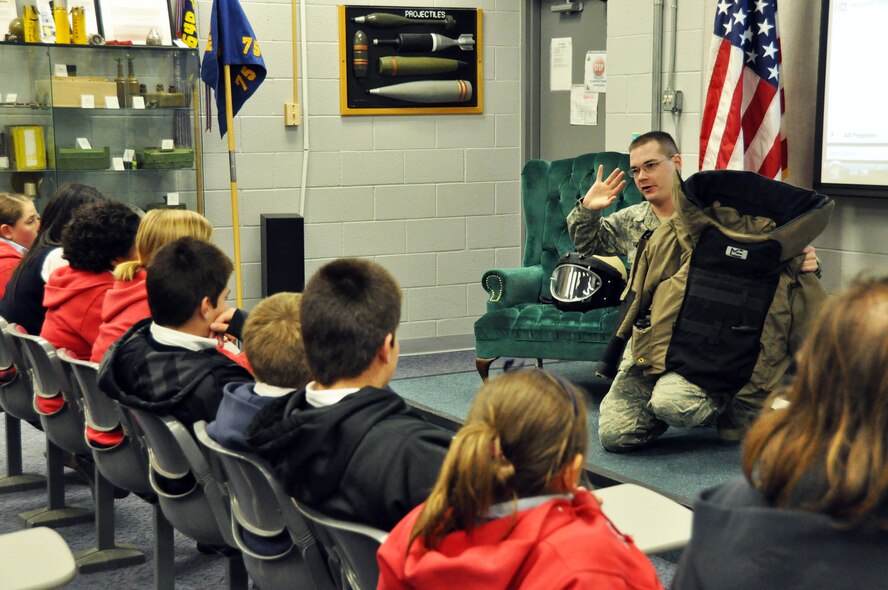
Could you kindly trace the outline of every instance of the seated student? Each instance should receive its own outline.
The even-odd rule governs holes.
[[[43,294],[45,285],[54,269],[68,264],[63,258],[60,245],[62,230],[78,207],[83,204],[105,199],[104,195],[92,187],[76,183],[66,183],[57,190],[47,203],[44,209],[40,227],[35,241],[15,270],[0,301],[0,315],[9,322],[13,322],[22,326],[30,334],[40,334],[46,311],[43,305]]]
[[[176,239],[187,236],[209,241],[212,237],[213,227],[205,217],[193,211],[177,209],[155,209],[147,213],[141,221],[136,236],[136,256],[134,260],[121,263],[114,270],[114,285],[106,294],[101,312],[101,325],[91,353],[90,360],[98,363],[110,345],[126,332],[137,321],[150,317],[145,281],[147,274],[145,268],[159,248]]]
[[[380,589],[416,589],[457,588],[463,590],[497,588],[596,589],[660,589],[657,575],[648,559],[637,549],[631,539],[619,533],[602,512],[595,495],[578,486],[588,442],[586,410],[581,392],[569,383],[545,371],[518,370],[493,379],[481,387],[465,423],[454,438],[433,491],[426,502],[412,511],[392,531],[378,551]]]
[[[852,289],[832,299],[814,322],[800,353],[797,377],[787,389],[770,397],[765,407],[777,409],[763,413],[752,426],[746,439],[743,457],[744,477],[703,493],[694,506],[693,536],[676,573],[673,587],[678,590],[772,588],[788,589],[885,588],[888,578],[888,418],[888,276],[858,282]]]
[[[223,391],[223,398],[215,420],[208,425],[208,435],[228,448],[247,450],[245,432],[253,417],[264,407],[273,401],[286,397],[295,391],[303,389],[311,379],[305,356],[300,324],[300,293],[277,293],[263,300],[254,308],[246,322],[243,335],[243,350],[249,360],[257,382],[227,383]]]
[[[162,247],[148,264],[146,284],[151,317],[138,322],[110,347],[99,368],[99,386],[105,393],[123,405],[163,415],[172,415],[189,427],[198,420],[212,421],[215,417],[225,383],[251,380],[251,374],[220,348],[211,336],[210,324],[226,309],[227,283],[233,268],[231,262],[219,248],[208,242],[185,236]]]
[[[8,193],[0,193],[0,299],[5,292],[6,287],[15,269],[36,238],[40,225],[40,220],[32,200],[23,195]]]
[[[307,505],[333,517],[367,524],[387,531],[424,498],[431,489],[452,435],[425,421],[387,386],[397,366],[399,346],[395,336],[401,312],[401,292],[394,278],[382,266],[366,260],[344,259],[330,262],[316,272],[304,290],[300,314],[306,358],[315,380],[287,399],[277,400],[262,409],[247,429],[248,445],[270,461],[288,493]]]
[[[67,349],[75,358],[88,358],[100,326],[102,306],[106,292],[114,285],[112,272],[116,265],[131,258],[135,236],[139,225],[139,216],[129,205],[118,201],[105,200],[83,205],[76,210],[71,221],[64,229],[62,235],[63,254],[69,265],[54,270],[44,290],[44,306],[47,312],[40,335],[58,349]]]

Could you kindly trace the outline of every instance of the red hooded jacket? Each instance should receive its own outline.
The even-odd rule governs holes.
[[[115,281],[113,286],[106,294],[101,313],[102,322],[89,359],[93,362],[99,363],[107,349],[131,327],[140,320],[151,317],[147,296],[146,283],[147,272],[143,269],[138,271],[130,281]]]
[[[557,499],[518,513],[515,519],[509,516],[486,522],[475,528],[470,535],[463,531],[452,532],[445,537],[437,549],[428,551],[420,538],[407,550],[409,536],[423,506],[416,507],[392,531],[377,553],[380,567],[379,590],[420,589],[426,590],[457,588],[461,590],[534,589],[656,590],[662,588],[652,564],[635,546],[631,539],[619,533],[601,511],[597,499],[586,490],[577,490],[573,500]]]
[[[19,262],[23,259],[23,254],[10,244],[0,240],[0,298],[2,298],[5,292],[6,286]]]
[[[85,359],[89,357],[101,323],[101,311],[106,292],[112,287],[114,280],[110,272],[95,273],[76,269],[67,266],[58,269],[53,272],[44,290],[43,306],[48,308],[40,335],[58,349],[67,348],[74,357]]]

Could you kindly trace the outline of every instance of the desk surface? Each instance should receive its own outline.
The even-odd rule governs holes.
[[[72,554],[65,540],[54,530],[44,527],[33,528],[0,535],[0,586],[6,590],[36,590],[62,587],[76,575],[76,565]]]

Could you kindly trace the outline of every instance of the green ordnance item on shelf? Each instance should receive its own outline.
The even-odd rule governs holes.
[[[98,149],[58,148],[56,166],[60,170],[108,170],[111,164],[110,147]]]
[[[187,168],[193,167],[194,161],[194,153],[193,149],[187,148],[178,148],[166,150],[158,148],[146,148],[136,152],[136,158],[139,168],[154,169]]]

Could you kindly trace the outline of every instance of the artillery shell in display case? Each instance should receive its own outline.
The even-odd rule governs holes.
[[[368,90],[370,94],[416,103],[433,103],[466,102],[472,98],[472,84],[465,80],[428,80],[402,83]]]
[[[427,75],[455,72],[468,66],[467,62],[453,59],[432,57],[383,56],[378,59],[377,73],[385,76],[396,77]]]
[[[394,47],[399,52],[439,52],[455,47],[465,51],[470,51],[474,50],[475,41],[473,35],[469,34],[461,35],[457,40],[436,33],[421,33],[419,34],[400,34],[393,39],[380,39],[374,38],[373,45]]]
[[[354,75],[358,78],[362,78],[366,77],[368,64],[368,40],[366,34],[361,30],[355,31],[353,42],[353,55],[352,59]]]
[[[451,30],[458,24],[452,15],[447,15],[442,19],[434,19],[413,18],[387,13],[371,13],[366,15],[352,18],[352,22],[360,24],[366,24],[371,27],[376,28],[397,28],[407,25],[416,24],[428,26],[433,25],[441,25],[447,30]],[[421,14],[427,11],[416,11]]]
[[[344,115],[409,114],[478,114],[483,112],[482,10],[473,8],[448,8],[364,6],[339,6],[340,44],[340,112]]]

